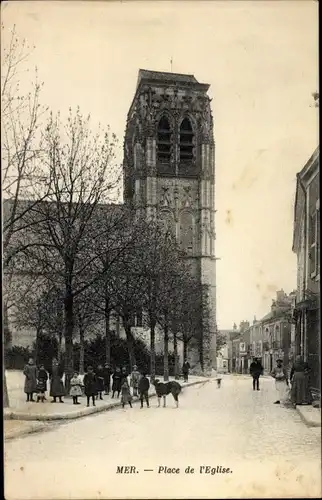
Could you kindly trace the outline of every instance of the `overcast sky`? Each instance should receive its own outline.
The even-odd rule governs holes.
[[[234,1],[138,2],[13,2],[2,6],[2,21],[7,31],[15,22],[18,34],[36,46],[29,60],[30,67],[37,65],[40,77],[45,83],[41,100],[55,110],[66,112],[69,106],[75,108],[78,104],[84,113],[91,113],[93,123],[109,124],[122,144],[127,114],[135,89],[139,67],[170,72],[170,59],[173,58],[173,72],[194,74],[200,82],[209,83],[215,127],[216,155],[216,202],[217,264],[217,319],[219,328],[228,328],[242,320],[259,318],[267,313],[276,290],[282,288],[288,292],[296,287],[296,259],[292,252],[293,210],[296,172],[301,169],[318,144],[317,115],[311,94],[318,89],[318,6],[316,1],[294,1],[252,2]],[[22,86],[27,83],[28,73],[22,76]]]

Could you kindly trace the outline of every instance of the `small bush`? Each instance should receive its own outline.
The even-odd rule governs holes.
[[[22,370],[28,361],[30,357],[34,357],[34,352],[31,348],[27,347],[17,346],[13,346],[6,350],[5,356],[5,360],[6,368],[14,370]]]

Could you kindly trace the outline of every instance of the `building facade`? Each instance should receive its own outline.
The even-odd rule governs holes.
[[[216,361],[216,299],[215,240],[215,145],[213,135],[213,122],[208,91],[210,85],[197,82],[194,76],[178,74],[139,70],[137,86],[128,114],[124,146],[124,201],[141,217],[161,220],[170,232],[175,236],[188,257],[193,275],[200,281],[205,307],[210,309],[210,321],[205,324],[205,314],[200,310],[199,328],[202,336],[203,371],[209,374]],[[193,365],[198,357],[198,346],[191,344],[189,352],[189,360]]]
[[[261,339],[261,358],[265,373],[270,373],[276,363],[277,359],[282,359],[285,367],[290,367],[293,357],[291,346],[292,318],[293,305],[295,292],[287,294],[282,290],[276,292],[276,299],[272,301],[271,311],[260,320],[258,327],[258,334]],[[257,341],[258,351],[260,346],[259,341]]]
[[[319,184],[319,146],[303,168],[297,175],[297,181],[294,214],[293,251],[297,257],[297,285],[296,300],[294,306],[294,319],[296,324],[294,337],[295,343],[294,349],[296,354],[301,354],[311,367],[311,388],[320,394],[321,388],[321,361],[320,357],[321,343],[320,312],[320,207]]]

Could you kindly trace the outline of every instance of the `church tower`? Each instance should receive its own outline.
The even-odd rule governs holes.
[[[210,309],[210,321],[200,320],[201,348],[203,371],[206,375],[216,363],[216,274],[214,217],[215,213],[215,145],[213,137],[213,122],[208,91],[209,85],[197,81],[193,75],[149,71],[140,69],[136,90],[128,115],[124,146],[124,201],[138,213],[149,218],[156,217],[164,222],[176,236],[177,240],[186,252],[195,276],[200,280],[204,306]],[[200,358],[196,346],[192,346],[189,353],[189,359],[193,365]]]

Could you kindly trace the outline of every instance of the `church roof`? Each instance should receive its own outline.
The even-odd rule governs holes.
[[[193,75],[184,74],[180,74],[168,72],[164,72],[141,69],[139,71],[137,86],[138,87],[140,83],[143,79],[146,80],[164,81],[168,82],[193,83],[199,83]]]

